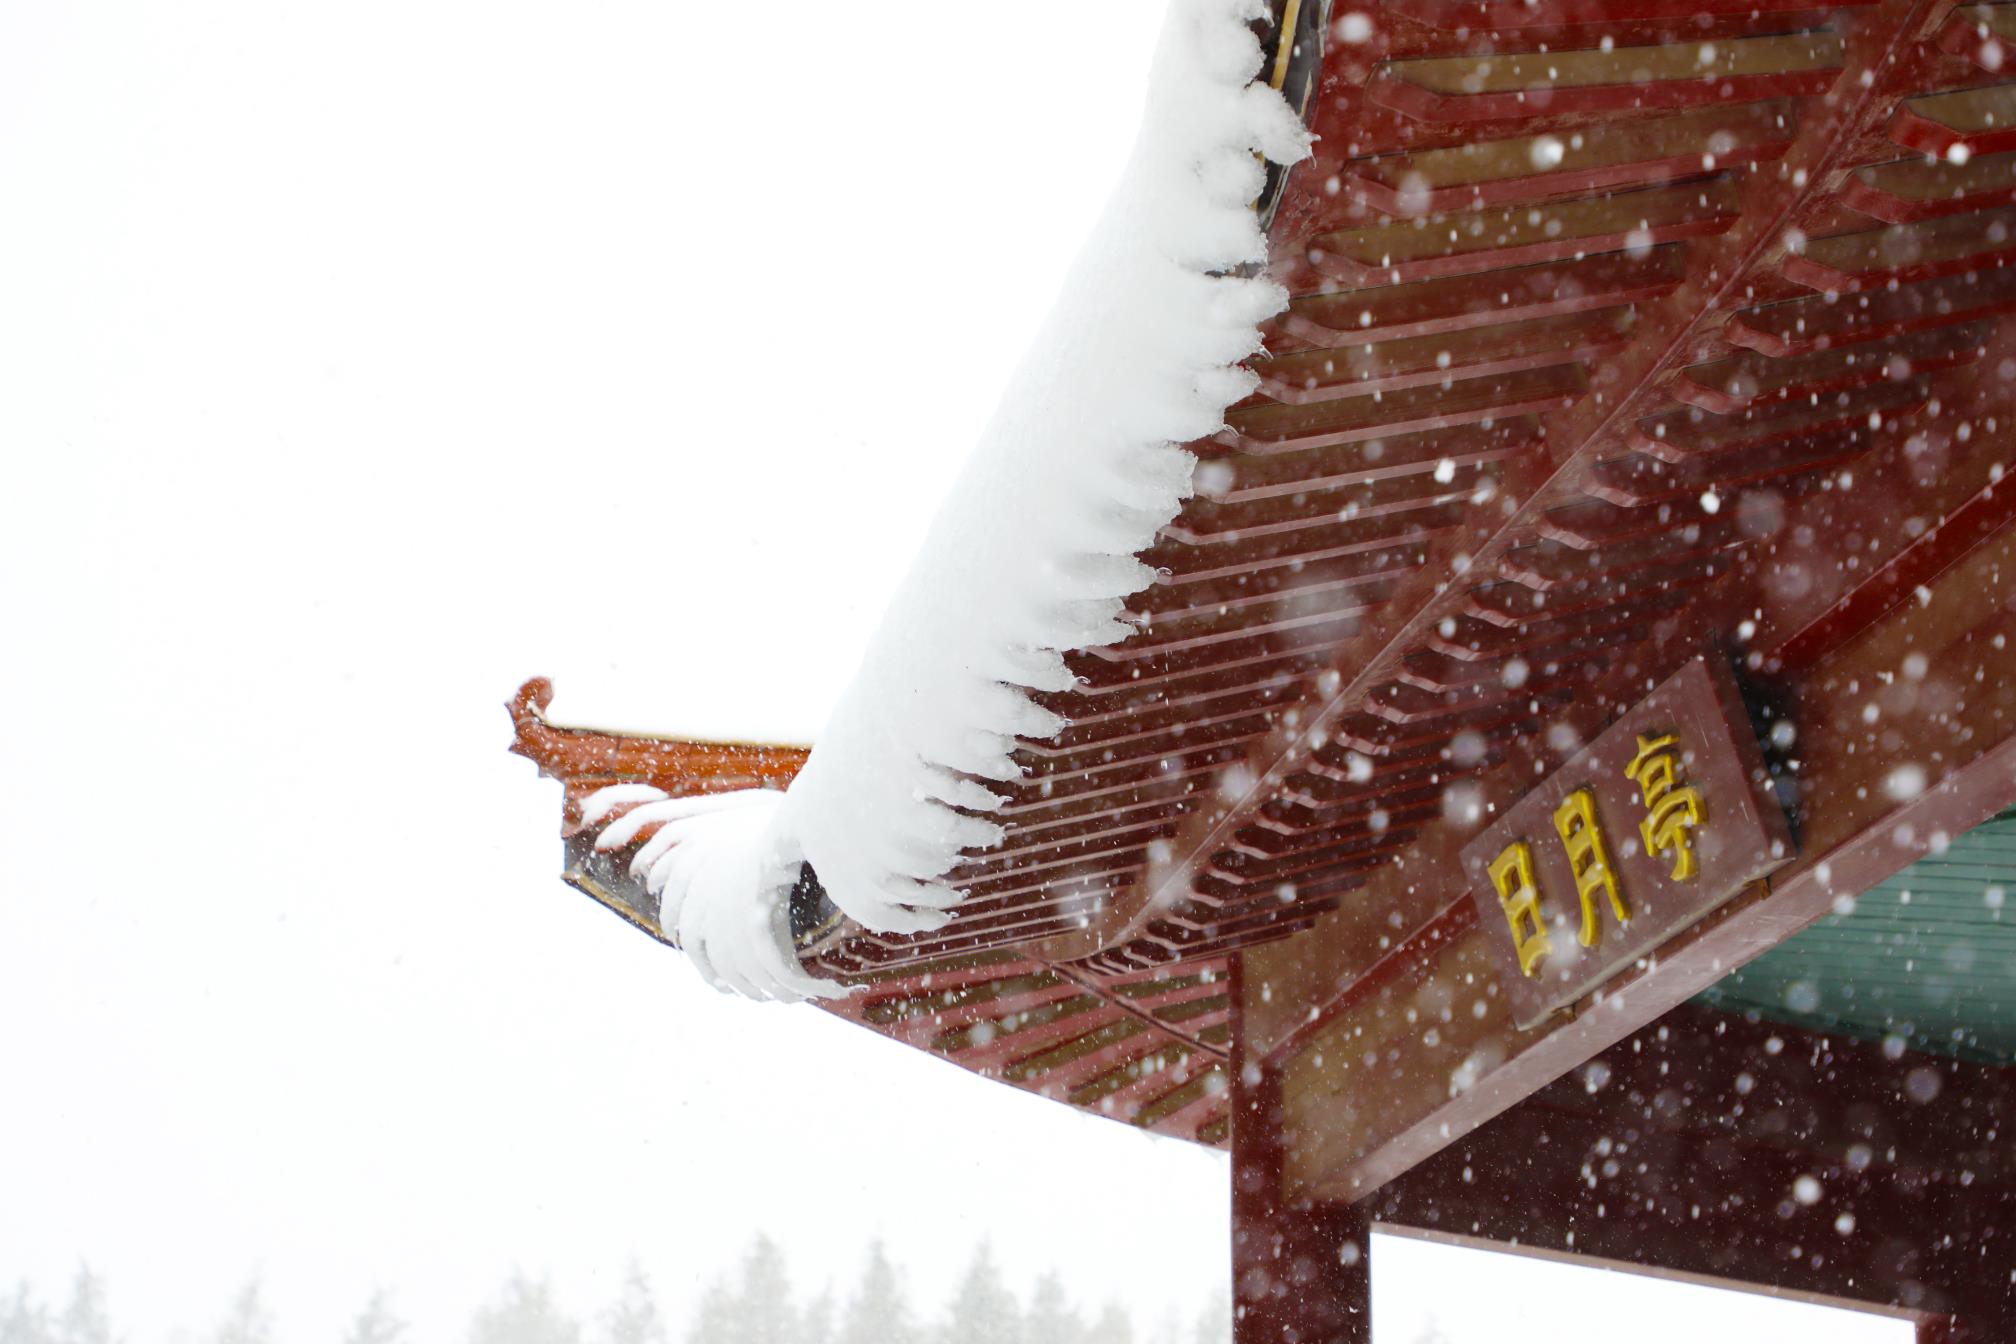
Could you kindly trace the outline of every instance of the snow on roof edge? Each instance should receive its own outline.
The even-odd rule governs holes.
[[[809,758],[789,789],[692,800],[650,799],[634,786],[596,796],[589,819],[643,799],[601,842],[615,849],[650,823],[664,822],[631,866],[661,898],[661,923],[717,988],[786,1001],[836,993],[839,987],[804,974],[791,953],[783,906],[802,862],[810,864],[838,908],[870,929],[913,933],[943,926],[961,895],[941,881],[967,850],[993,844],[1001,829],[984,818],[1001,800],[978,780],[1012,781],[1017,737],[1049,737],[1063,725],[1026,693],[1070,686],[1064,653],[1126,639],[1123,602],[1154,577],[1137,558],[1188,497],[1194,456],[1181,445],[1220,428],[1225,409],[1256,385],[1239,362],[1259,348],[1258,323],[1285,306],[1286,293],[1258,273],[1266,242],[1251,205],[1264,184],[1262,157],[1290,164],[1308,153],[1309,135],[1279,93],[1255,80],[1264,56],[1247,22],[1265,14],[1259,0],[1171,0],[1135,149],[1057,302],[941,509]]]

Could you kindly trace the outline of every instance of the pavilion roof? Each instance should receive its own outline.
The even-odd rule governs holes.
[[[968,854],[947,880],[968,894],[943,929],[888,935],[826,917],[797,923],[807,966],[868,987],[832,1010],[1012,1082],[1167,1133],[1216,1142],[1224,1133],[1227,953],[1341,920],[1383,949],[1388,909],[1353,906],[1353,895],[1419,846],[1456,847],[1491,809],[1700,647],[1723,648],[1759,686],[1813,661],[1913,593],[2010,511],[2016,491],[1995,489],[2010,437],[2002,383],[2016,373],[2016,86],[1997,82],[2016,6],[1797,5],[1711,0],[1418,0],[1330,13],[1306,1],[1304,42],[1321,55],[1309,111],[1318,153],[1288,173],[1270,207],[1270,271],[1292,294],[1251,364],[1261,386],[1198,442],[1197,491],[1143,554],[1158,578],[1128,601],[1131,637],[1067,656],[1077,684],[1035,697],[1068,726],[1017,747],[997,844]],[[716,777],[669,757],[601,774],[690,793]],[[1451,937],[1475,916],[1456,893],[1419,917]],[[1786,973],[1767,959],[1732,994]]]

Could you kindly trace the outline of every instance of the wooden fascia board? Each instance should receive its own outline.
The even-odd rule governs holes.
[[[562,823],[562,836],[572,836],[579,825],[581,799],[600,788],[619,783],[644,783],[677,797],[759,787],[784,788],[808,758],[810,748],[790,745],[687,739],[567,727],[550,723],[545,716],[555,694],[551,681],[541,676],[525,681],[506,706],[513,720],[514,736],[508,750],[533,762],[544,775],[559,780],[566,789]]]

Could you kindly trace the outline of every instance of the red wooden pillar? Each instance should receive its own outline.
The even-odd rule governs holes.
[[[1235,1344],[1371,1344],[1370,1216],[1361,1205],[1292,1203],[1282,1195],[1287,1139],[1283,1129],[1279,1069],[1247,1054],[1240,1007],[1244,983],[1240,956],[1232,959],[1231,995],[1235,1063],[1232,1116],[1232,1241]]]

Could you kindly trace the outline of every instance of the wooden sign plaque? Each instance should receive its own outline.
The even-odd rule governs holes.
[[[1527,1028],[1590,991],[1794,857],[1792,838],[1734,679],[1722,662],[1702,658],[1688,663],[1462,849],[1461,858],[1483,926],[1491,932],[1517,1025]]]

